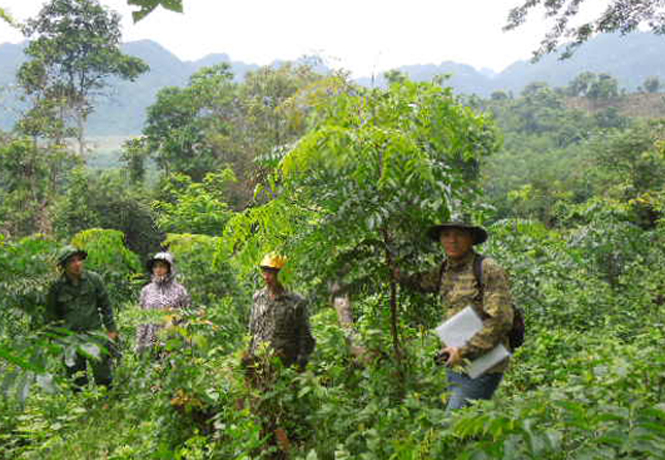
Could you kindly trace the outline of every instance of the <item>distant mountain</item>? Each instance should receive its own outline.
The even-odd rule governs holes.
[[[458,93],[475,94],[485,97],[498,90],[511,91],[517,95],[526,85],[535,81],[545,82],[552,86],[564,86],[579,74],[585,71],[609,73],[619,81],[620,86],[632,91],[643,84],[647,77],[656,76],[665,82],[665,37],[645,33],[634,33],[627,36],[611,35],[601,35],[584,44],[571,59],[560,61],[556,55],[548,55],[535,64],[527,61],[516,62],[498,74],[488,69],[477,70],[469,65],[447,61],[440,64],[411,65],[397,68],[417,81],[429,80],[436,75],[451,74],[448,84]],[[152,104],[158,91],[165,86],[184,86],[192,74],[203,67],[225,62],[229,64],[238,81],[242,80],[247,72],[258,69],[258,65],[234,61],[226,54],[211,54],[197,61],[182,61],[160,45],[150,40],[140,40],[123,45],[123,52],[141,58],[149,64],[151,71],[132,83],[120,81],[112,82],[112,94],[108,100],[100,101],[90,118],[88,132],[95,135],[132,134],[140,132],[144,122],[146,108]],[[24,60],[23,50],[26,44],[2,44],[0,48],[0,88],[11,88],[16,70]],[[0,91],[0,128],[9,129],[15,121],[17,110],[20,106],[13,91],[9,90]],[[373,78],[365,77],[358,79],[358,83],[370,86],[385,86],[383,75]],[[316,70],[325,71],[320,65]]]
[[[621,87],[633,91],[644,83],[645,79],[655,75],[665,82],[665,37],[652,34],[638,32],[624,36],[616,34],[598,36],[578,49],[571,59],[561,60],[555,55],[548,55],[535,64],[524,61],[517,62],[507,68],[496,77],[495,81],[502,89],[518,91],[531,82],[542,81],[552,86],[564,86],[582,72],[607,73],[617,79]]]
[[[547,55],[534,64],[529,61],[517,61],[498,74],[492,74],[487,68],[477,71],[469,66],[447,62],[437,65],[404,66],[397,69],[409,74],[414,80],[421,81],[429,80],[437,74],[453,73],[453,77],[448,82],[457,92],[475,94],[485,97],[498,90],[511,91],[517,94],[528,84],[537,81],[544,82],[553,87],[566,85],[582,72],[608,73],[618,80],[620,86],[632,92],[643,84],[647,77],[656,76],[665,82],[665,61],[662,57],[665,53],[665,37],[652,34],[638,32],[628,35],[608,34],[599,36],[587,42],[570,59],[560,60],[558,55]]]
[[[446,84],[452,87],[459,93],[479,93],[479,89],[483,89],[491,86],[491,78],[476,70],[470,65],[456,63],[448,61],[437,65],[432,64],[403,66],[396,69],[407,74],[413,81],[428,81],[437,75],[451,75]],[[383,87],[386,85],[386,81],[382,74],[373,79],[365,77],[356,80],[357,82],[366,86],[376,86]]]
[[[181,61],[173,54],[154,41],[142,40],[127,43],[122,46],[123,53],[141,58],[150,66],[150,71],[133,82],[112,79],[109,97],[100,100],[96,105],[95,111],[89,118],[88,133],[96,135],[135,134],[141,131],[145,118],[146,109],[155,101],[157,92],[166,86],[184,86],[192,74],[202,68],[224,62],[228,63],[237,80],[241,80],[248,71],[259,69],[258,65],[234,61],[226,54],[212,54],[196,61]],[[0,86],[4,88],[14,83],[16,71],[25,60],[23,50],[26,44],[0,44]],[[0,110],[0,128],[8,129],[14,124],[20,105],[16,100],[16,94],[0,92],[0,104],[10,110]]]

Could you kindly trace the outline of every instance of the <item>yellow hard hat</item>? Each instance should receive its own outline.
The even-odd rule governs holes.
[[[285,257],[277,255],[273,253],[269,253],[264,256],[259,265],[262,268],[270,268],[278,270],[284,267],[286,263],[287,259]]]

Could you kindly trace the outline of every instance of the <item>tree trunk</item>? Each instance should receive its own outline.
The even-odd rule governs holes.
[[[397,370],[399,382],[404,383],[405,374],[403,356],[403,351],[401,346],[399,334],[398,319],[397,290],[397,284],[395,280],[391,278],[390,285],[390,292],[391,332],[393,344],[393,350],[397,366]],[[389,247],[390,239],[388,232],[385,228],[382,232],[383,233],[385,250],[386,264],[390,272],[394,271],[395,266],[392,254]],[[403,393],[403,384],[401,390]]]
[[[353,309],[350,295],[348,291],[348,286],[343,284],[339,279],[331,283],[330,288],[333,306],[337,314],[338,321],[340,325],[345,332],[345,336],[352,355],[358,360],[362,361],[368,358],[367,351],[359,342],[358,336],[355,330],[355,326],[353,318]]]

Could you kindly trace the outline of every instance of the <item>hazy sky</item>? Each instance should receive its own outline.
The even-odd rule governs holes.
[[[185,14],[173,13],[159,9],[137,24],[133,24],[126,0],[101,0],[102,4],[123,15],[123,41],[150,39],[159,43],[183,60],[195,60],[211,53],[226,53],[234,60],[264,65],[278,59],[287,60],[314,54],[324,57],[330,67],[350,69],[355,77],[366,76],[403,65],[416,64],[439,64],[447,60],[468,64],[478,69],[486,67],[498,72],[517,60],[528,59],[545,32],[542,12],[534,12],[529,23],[516,31],[506,32],[501,31],[510,8],[523,0],[203,0],[184,0]],[[44,0],[0,0],[0,5],[19,21],[38,14]],[[21,34],[0,21],[0,43],[22,41]]]

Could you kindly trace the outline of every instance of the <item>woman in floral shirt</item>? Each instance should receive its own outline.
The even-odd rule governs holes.
[[[152,275],[151,283],[147,285],[142,289],[140,297],[140,308],[146,310],[162,310],[168,312],[191,306],[191,299],[185,287],[175,281],[176,271],[173,256],[167,252],[160,252],[148,261],[148,268]],[[160,345],[158,333],[165,325],[149,323],[139,325],[137,332],[137,351],[140,352]]]

